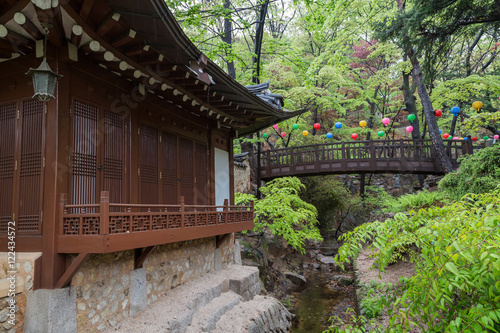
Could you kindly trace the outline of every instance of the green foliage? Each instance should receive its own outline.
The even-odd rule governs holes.
[[[369,319],[364,316],[358,316],[355,314],[353,309],[348,309],[347,314],[349,318],[349,323],[341,319],[337,316],[330,318],[332,326],[327,330],[322,333],[365,333],[369,332],[376,333],[384,332],[385,328],[380,324],[376,325],[374,319]]]
[[[422,209],[409,215],[398,214],[394,219],[364,225],[343,236],[344,242],[335,260],[341,264],[356,257],[365,242],[372,241],[372,248],[378,249],[376,262],[382,272],[389,262],[395,248],[402,244],[411,242],[421,251],[416,263],[415,276],[401,281],[401,288],[394,294],[395,300],[389,311],[390,318],[390,332],[408,332],[412,326],[425,327],[427,332],[500,332],[500,189],[486,194],[470,194],[452,205]]]
[[[282,177],[269,182],[261,190],[263,198],[255,202],[255,224],[254,231],[261,232],[264,228],[268,228],[273,234],[282,236],[291,247],[305,254],[304,245],[305,240],[322,240],[317,224],[317,211],[314,206],[302,200],[299,196],[300,191],[304,190],[304,186],[297,177]],[[236,203],[240,204],[248,202],[254,196],[242,194],[236,194]]]
[[[462,158],[460,168],[456,171],[448,174],[440,181],[438,185],[441,190],[446,192],[453,198],[457,199],[468,193],[484,193],[495,189],[500,183],[500,145],[497,144],[492,147],[484,148],[472,155],[468,155]]]
[[[411,210],[416,210],[429,207],[433,205],[441,205],[449,201],[445,192],[441,191],[436,191],[430,192],[426,190],[422,190],[413,194],[406,194],[399,197],[395,198],[391,196],[386,196],[383,205],[386,207],[382,210],[385,212],[401,212]]]

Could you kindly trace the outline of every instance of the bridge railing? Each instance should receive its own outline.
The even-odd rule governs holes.
[[[342,161],[347,173],[353,169],[347,170],[347,161],[359,161],[361,170],[366,165],[367,171],[369,167],[374,168],[377,161],[399,161],[403,166],[408,162],[415,162],[424,161],[428,164],[434,163],[436,159],[436,155],[431,140],[410,140],[400,139],[398,140],[376,140],[336,142],[276,149],[265,151],[261,153],[261,168],[264,174],[271,175],[271,168],[278,167],[287,168],[286,174],[290,174],[298,166],[307,166],[311,170],[320,170],[319,165],[325,162]],[[464,154],[468,154],[472,147],[464,140],[450,140],[445,143],[447,153],[455,165],[457,159]],[[360,163],[363,161],[370,161],[367,163]],[[276,175],[277,169],[272,173]],[[265,172],[266,168],[269,172]]]

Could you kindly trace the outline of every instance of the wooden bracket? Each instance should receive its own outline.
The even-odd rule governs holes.
[[[143,249],[135,249],[134,254],[134,269],[142,268],[145,261],[148,257],[153,251],[156,247],[156,245],[154,246],[150,246]]]
[[[81,253],[77,255],[77,256],[66,270],[65,272],[58,281],[55,286],[56,289],[63,288],[69,285],[73,277],[81,267],[88,258],[90,255],[90,253]]]
[[[223,234],[225,235],[217,236],[216,237],[216,248],[220,248],[221,244],[232,234]]]

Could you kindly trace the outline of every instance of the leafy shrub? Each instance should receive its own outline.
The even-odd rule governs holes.
[[[496,145],[482,149],[474,154],[462,157],[460,167],[457,171],[447,174],[438,184],[439,188],[448,193],[453,199],[459,199],[467,193],[476,193],[474,194],[485,193],[495,189],[500,183],[500,143]]]
[[[256,201],[254,208],[256,217],[254,231],[261,232],[264,227],[268,228],[273,234],[282,236],[291,247],[305,254],[304,245],[305,240],[322,240],[317,224],[317,211],[314,206],[302,200],[299,196],[300,191],[306,187],[295,177],[284,177],[275,179],[267,183],[266,186],[261,188],[263,198]],[[237,194],[235,200],[236,204],[248,203],[254,196],[247,194]]]
[[[399,214],[393,219],[360,226],[350,233],[343,236],[345,242],[335,260],[341,264],[356,257],[365,242],[371,240],[373,247],[378,249],[377,258],[379,269],[383,270],[389,261],[395,248],[403,243],[413,242],[420,250],[420,255],[416,263],[415,276],[402,280],[402,287],[395,292],[393,304],[390,309],[390,331],[399,332],[408,332],[413,324],[429,332],[500,332],[500,189],[486,194],[470,194],[452,205],[422,209],[409,215]]]

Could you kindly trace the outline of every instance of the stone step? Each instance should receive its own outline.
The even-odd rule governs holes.
[[[231,291],[244,300],[252,299],[256,295],[260,293],[259,271],[256,267],[236,265],[230,265],[226,268],[210,273],[169,290],[154,303],[135,316],[128,318],[105,332],[146,332],[151,333],[158,332],[185,333],[198,311],[207,305],[213,300]]]
[[[216,324],[223,315],[230,310],[242,300],[241,296],[231,291],[222,293],[219,297],[213,299],[211,302],[199,309],[192,319],[191,325],[187,328],[186,333],[211,332],[216,326]]]
[[[217,323],[215,329],[210,333],[279,333],[286,333],[290,329],[291,323],[291,319],[294,317],[279,301],[272,297],[262,296],[259,295],[248,301],[237,304],[234,308],[223,315]]]

